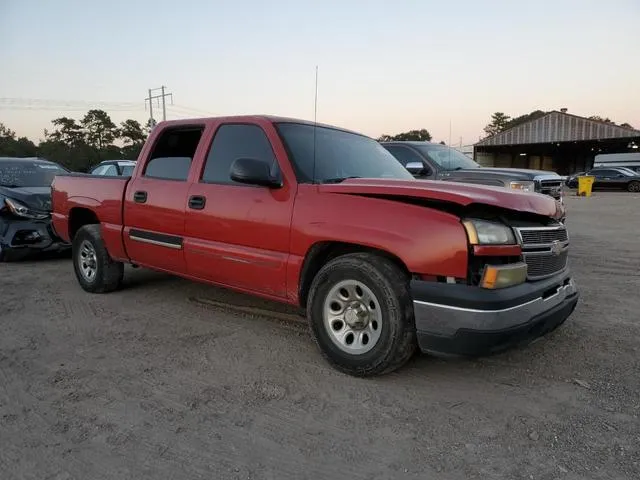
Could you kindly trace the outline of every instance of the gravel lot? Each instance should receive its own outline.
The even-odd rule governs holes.
[[[260,309],[274,306],[232,293],[143,270],[127,269],[125,290],[103,296],[84,293],[77,284],[68,258],[0,265],[0,469],[1,479],[148,479],[191,478],[222,479],[349,479],[460,478],[529,479],[640,478],[640,195],[598,193],[590,199],[569,197],[569,226],[572,237],[572,265],[583,298],[577,310],[564,327],[526,348],[479,360],[440,360],[420,355],[398,372],[374,379],[356,379],[338,373],[325,364],[306,331],[306,325],[285,308],[278,306],[279,315],[265,318]],[[246,306],[242,310],[218,302]]]

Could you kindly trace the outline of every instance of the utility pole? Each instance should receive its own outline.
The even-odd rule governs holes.
[[[172,93],[166,93],[165,91],[166,87],[164,85],[159,88],[151,89],[148,90],[148,96],[145,100],[145,105],[147,100],[149,102],[149,106],[151,123],[155,126],[155,120],[153,117],[153,99],[162,99],[162,118],[164,122],[166,119],[166,106],[165,97],[171,97],[171,104],[173,104],[173,98]],[[153,92],[159,90],[162,92],[157,95],[153,95]]]

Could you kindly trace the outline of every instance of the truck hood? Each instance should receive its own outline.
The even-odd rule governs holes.
[[[536,176],[557,177],[559,182],[562,178],[554,172],[549,171],[525,169],[509,168],[487,167],[478,167],[480,168],[465,169],[442,172],[444,177],[470,176],[471,175],[480,177],[484,174],[490,174],[493,176],[502,176],[520,180],[533,180]]]
[[[561,212],[555,200],[549,196],[535,193],[527,193],[504,188],[455,182],[447,182],[427,180],[366,179],[349,179],[337,184],[324,184],[319,186],[319,193],[349,194],[354,195],[407,198],[413,198],[453,204],[465,207],[473,204],[485,205],[535,214],[557,219],[561,217]]]
[[[4,187],[0,187],[0,195],[18,201],[33,210],[51,212],[51,187],[18,187],[14,188]]]

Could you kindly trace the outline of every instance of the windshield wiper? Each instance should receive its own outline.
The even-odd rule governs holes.
[[[21,188],[21,186],[20,185],[12,184],[0,184],[0,187],[11,188]]]
[[[359,176],[348,176],[346,177],[340,177],[325,179],[320,183],[340,183],[345,180],[348,179],[352,179],[363,178]]]

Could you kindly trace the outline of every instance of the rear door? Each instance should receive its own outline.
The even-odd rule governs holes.
[[[595,176],[593,187],[594,188],[605,190],[609,189],[616,188],[617,181],[617,176],[622,174],[614,170],[606,169],[602,169],[598,170],[594,170],[589,174]]]
[[[278,156],[282,159],[286,154],[272,123],[248,121],[244,123],[222,123],[212,132],[213,138],[199,178],[190,186],[185,228],[185,256],[188,274],[202,279],[252,292],[277,297],[286,297],[286,269],[289,251],[290,228],[296,184],[292,171],[285,161],[278,162]],[[230,169],[233,162],[240,158],[250,158],[262,160],[271,165],[272,174],[280,174],[283,178],[283,186],[277,189],[236,183],[230,177]]]
[[[192,126],[169,127],[160,132],[140,172],[130,180],[125,194],[124,209],[124,242],[128,256],[135,263],[152,268],[184,275],[186,269],[183,249],[185,212],[194,159],[198,154],[204,126],[194,125]]]

